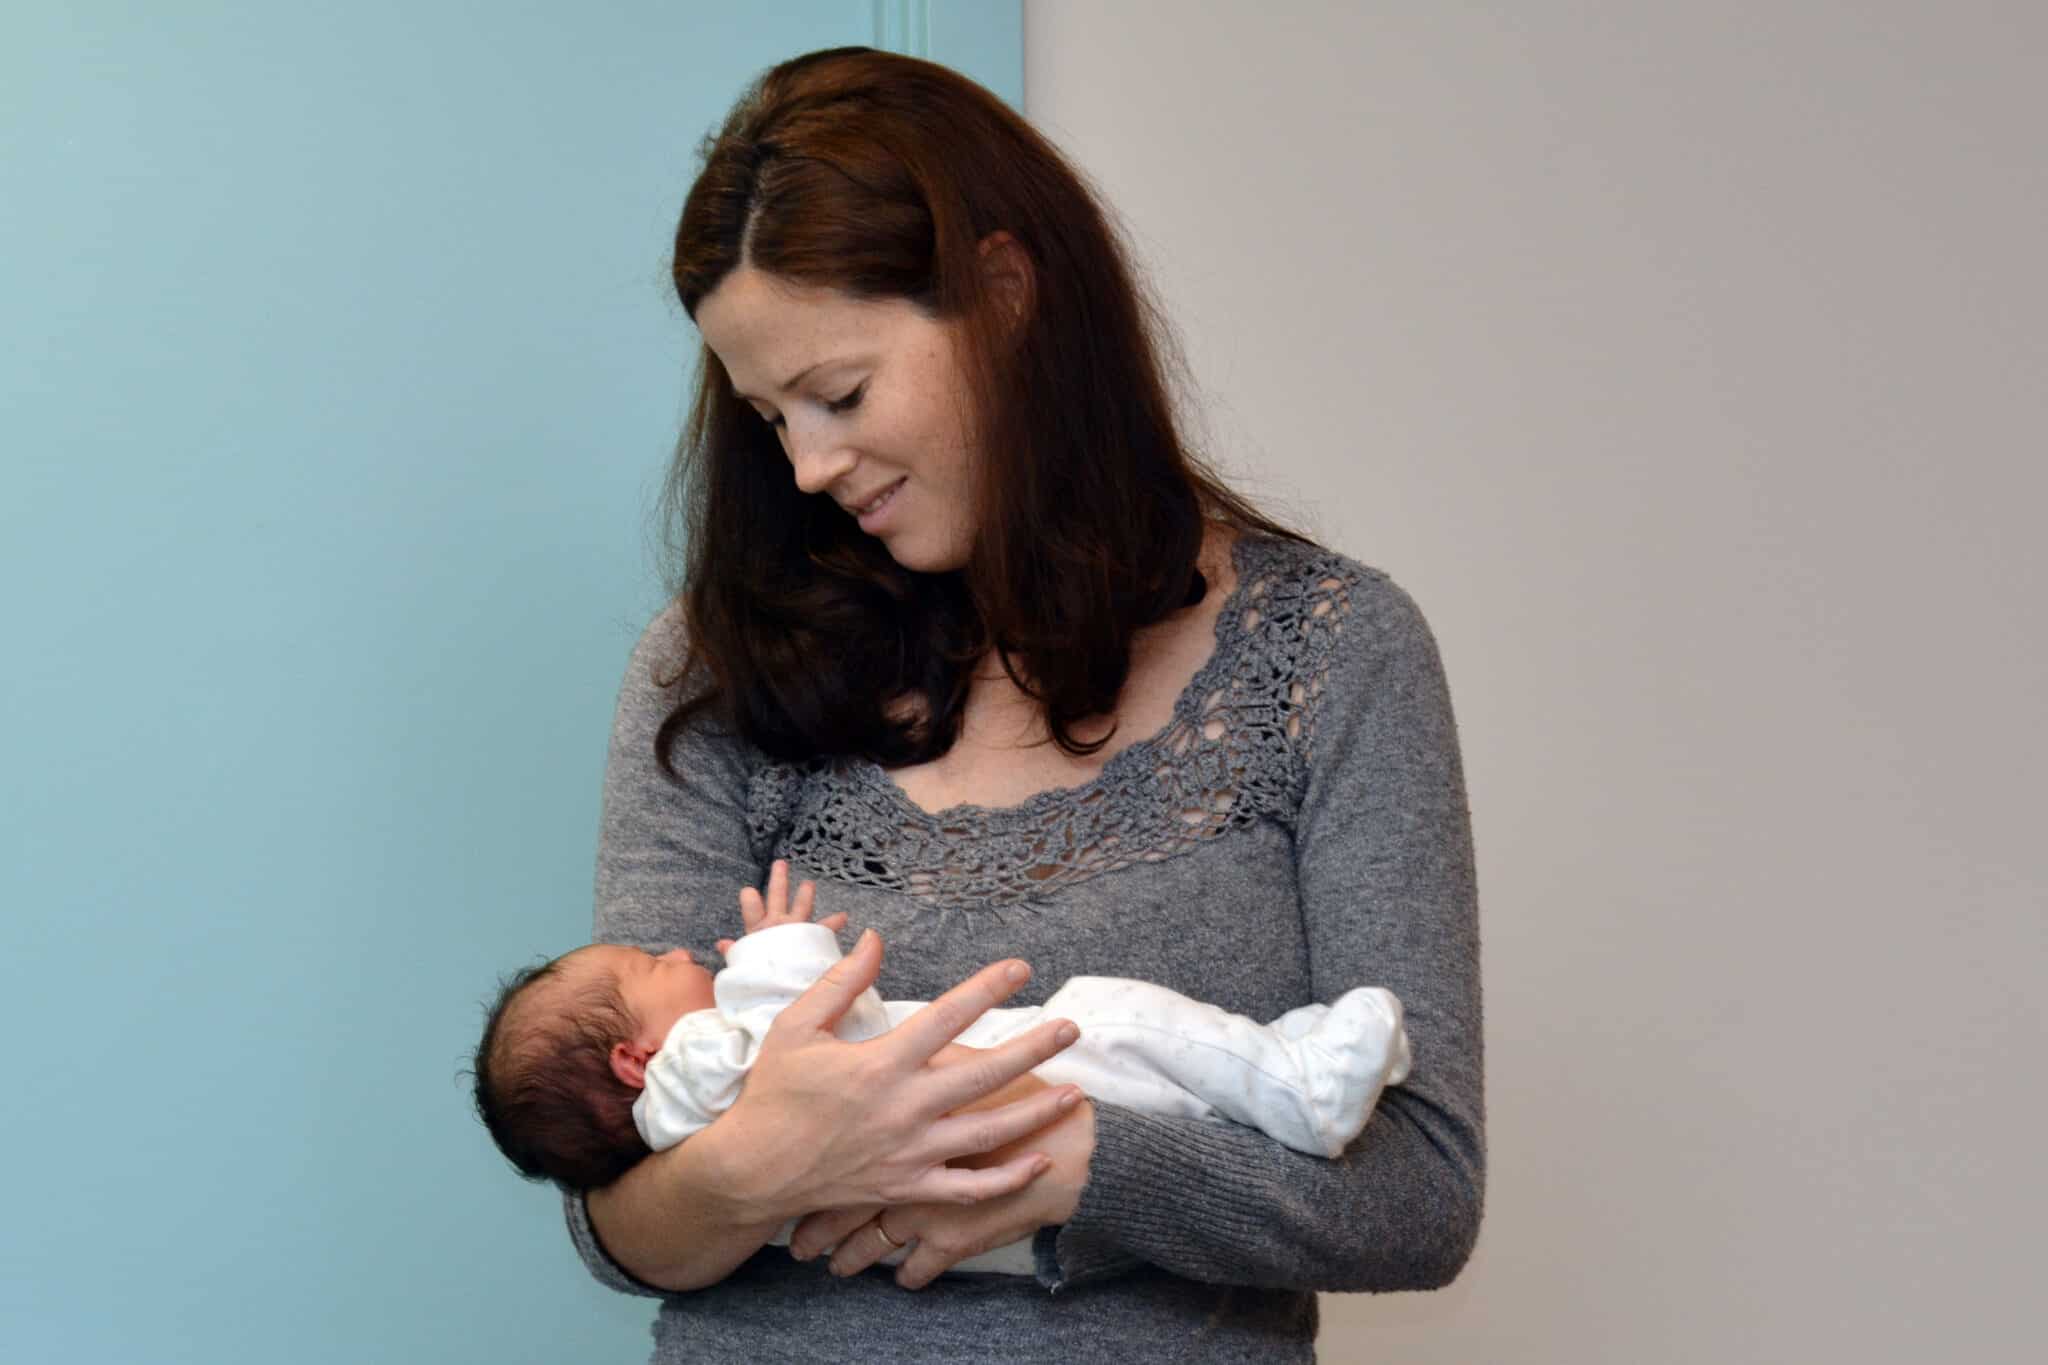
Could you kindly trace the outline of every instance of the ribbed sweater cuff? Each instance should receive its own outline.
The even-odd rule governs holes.
[[[1055,1291],[1119,1274],[1149,1261],[1175,1270],[1174,1262],[1214,1260],[1219,1248],[1252,1246],[1261,1239],[1267,1200],[1255,1183],[1202,1177],[1240,1164],[1240,1153],[1233,1149],[1231,1125],[1168,1119],[1101,1102],[1095,1105],[1095,1144],[1089,1176],[1074,1217],[1061,1228],[1044,1230],[1037,1243],[1039,1281]]]
[[[659,1297],[665,1292],[633,1277],[613,1260],[603,1246],[589,1217],[586,1197],[582,1192],[563,1195],[565,1218],[578,1254],[599,1283],[624,1294]]]

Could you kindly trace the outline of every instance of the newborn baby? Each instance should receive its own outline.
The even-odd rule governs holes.
[[[705,1126],[732,1104],[775,1016],[841,958],[835,935],[845,915],[811,922],[815,888],[807,881],[790,897],[786,863],[775,863],[764,896],[750,888],[740,892],[744,938],[720,942],[728,963],[715,977],[682,949],[657,955],[621,945],[591,944],[512,978],[493,1007],[475,1058],[476,1106],[499,1148],[522,1174],[575,1190],[606,1186],[653,1150],[667,1149]],[[1411,1062],[1400,1002],[1385,988],[1357,987],[1330,1005],[1304,1005],[1265,1025],[1149,983],[1121,978],[1075,977],[1038,1007],[991,1009],[956,1039],[963,1045],[991,1048],[1049,1018],[1067,1018],[1081,1030],[1079,1040],[1034,1070],[1048,1084],[1076,1084],[1092,1099],[1164,1114],[1245,1123],[1300,1151],[1334,1158],[1361,1132],[1383,1087],[1405,1080]],[[871,987],[850,1006],[835,1031],[852,1042],[878,1035],[922,1008],[922,1002],[883,1002]],[[995,1252],[990,1268],[1018,1269]]]

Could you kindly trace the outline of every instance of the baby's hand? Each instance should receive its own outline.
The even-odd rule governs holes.
[[[771,866],[765,898],[762,893],[750,887],[739,891],[739,902],[746,934],[779,925],[810,922],[815,896],[815,884],[809,881],[801,882],[792,899],[788,889],[788,864],[779,858]],[[840,912],[817,922],[836,932],[845,927],[847,916]],[[729,952],[734,940],[721,938],[716,945],[721,954]]]

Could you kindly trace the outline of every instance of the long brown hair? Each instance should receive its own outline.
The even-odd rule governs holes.
[[[1012,678],[1042,706],[1052,738],[1069,754],[1096,750],[1073,734],[1079,721],[1112,711],[1126,680],[1133,634],[1203,595],[1196,561],[1207,519],[1293,537],[1227,488],[1182,441],[1162,363],[1172,336],[1132,270],[1119,238],[1080,176],[1053,146],[991,93],[944,66],[858,47],[799,56],[764,73],[706,142],[675,236],[673,283],[688,314],[738,266],[865,299],[908,299],[931,317],[955,322],[979,465],[975,543],[958,573],[906,571],[826,495],[799,492],[774,431],[740,398],[709,347],[664,499],[684,607],[683,696],[656,736],[665,768],[680,726],[707,708],[774,758],[858,755],[891,767],[938,757],[956,740],[973,664],[994,649]],[[985,276],[980,245],[1005,230],[1028,256],[1030,280],[1024,314]]]

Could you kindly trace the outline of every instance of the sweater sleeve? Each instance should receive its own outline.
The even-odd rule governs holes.
[[[700,718],[677,741],[673,763],[681,781],[671,780],[656,764],[653,737],[676,699],[674,689],[662,686],[676,671],[676,607],[669,608],[649,626],[633,652],[620,693],[605,770],[595,888],[594,940],[661,950],[683,945],[708,950],[739,927],[738,890],[762,881],[748,822],[750,783],[761,759],[750,749]],[[631,1277],[605,1253],[589,1220],[585,1197],[578,1194],[565,1197],[565,1215],[577,1251],[598,1281],[622,1292],[657,1296],[662,1292]]]
[[[1328,1002],[1357,984],[1387,986],[1404,1002],[1414,1064],[1405,1082],[1384,1091],[1372,1120],[1343,1156],[1329,1160],[1296,1153],[1251,1129],[1098,1106],[1091,1176],[1072,1221],[1039,1237],[1040,1278],[1057,1290],[1148,1263],[1199,1281],[1319,1291],[1383,1291],[1439,1288],[1455,1278],[1476,1243],[1484,1188],[1482,1049],[1476,897],[1468,811],[1452,714],[1434,640],[1412,601],[1381,575],[1368,571],[1328,600],[1339,615],[1325,670],[1304,680],[1298,713],[1306,779],[1294,834],[1299,896],[1315,999]]]

